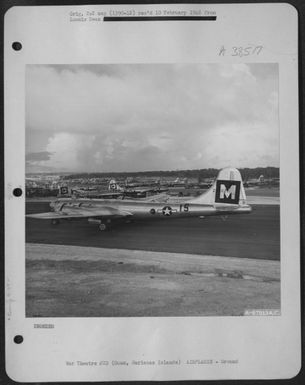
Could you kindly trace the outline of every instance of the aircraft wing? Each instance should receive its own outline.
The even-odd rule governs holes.
[[[99,193],[100,192],[93,193],[89,191],[87,194],[83,191],[74,190],[74,194],[75,192],[77,196],[87,198],[85,197],[95,196],[101,198],[106,198],[119,197],[123,195],[123,192],[113,192]]]
[[[159,203],[166,202],[169,198],[168,194],[164,193],[161,193],[145,198],[140,199],[145,202],[150,202]]]
[[[119,210],[111,207],[103,207],[95,208],[97,207],[88,208],[84,208],[81,207],[77,208],[67,208],[61,211],[55,212],[49,212],[43,213],[31,214],[25,215],[30,218],[43,219],[63,219],[76,218],[80,219],[83,218],[106,217],[117,217],[115,218],[132,216],[131,212]]]
[[[118,197],[123,195],[123,192],[111,192],[107,193],[103,193],[95,194],[103,198],[113,197],[114,196],[118,196]]]

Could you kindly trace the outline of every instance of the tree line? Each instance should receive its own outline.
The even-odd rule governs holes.
[[[62,178],[66,180],[73,179],[105,178],[118,177],[116,178],[139,177],[147,177],[164,178],[168,177],[191,178],[197,178],[199,181],[208,178],[214,178],[218,175],[219,169],[213,168],[209,168],[205,169],[183,170],[160,171],[126,172],[101,172],[75,173],[68,175],[66,175]],[[262,175],[267,179],[275,178],[279,178],[279,167],[258,167],[256,168],[243,168],[239,169],[241,173],[243,180],[253,179],[257,179]]]

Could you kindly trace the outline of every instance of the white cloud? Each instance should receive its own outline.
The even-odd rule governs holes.
[[[219,168],[228,166],[237,167],[252,167],[255,165],[269,165],[275,161],[278,157],[278,142],[277,134],[274,130],[270,130],[268,126],[264,124],[258,123],[246,127],[242,124],[235,123],[222,126],[216,129],[211,133],[212,137],[208,137],[209,143],[213,143],[212,147],[207,145],[206,158],[218,165]],[[262,136],[265,140],[260,140]]]
[[[53,155],[50,155],[50,160],[43,165],[50,165],[50,163],[53,167],[57,167],[68,170],[71,169],[84,169],[84,158],[86,161],[87,155],[90,152],[94,142],[94,136],[90,135],[67,133],[55,133],[49,140],[46,149]]]
[[[51,66],[28,66],[26,81],[26,116],[28,152],[39,151],[49,151],[52,155],[49,160],[41,162],[41,166],[62,170],[80,171],[128,171],[162,169],[219,167],[229,164],[240,167],[278,165],[278,113],[277,66],[272,64],[248,64],[228,65],[211,64],[193,65],[156,64],[149,65]],[[39,148],[35,139],[39,134]]]

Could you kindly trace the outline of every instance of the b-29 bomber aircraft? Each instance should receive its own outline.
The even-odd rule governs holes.
[[[150,219],[157,218],[178,218],[187,217],[224,216],[250,213],[252,210],[246,201],[246,196],[240,172],[235,168],[224,168],[219,173],[211,188],[206,192],[199,196],[185,201],[186,202],[172,204],[159,202],[135,200],[119,200],[83,199],[66,198],[55,201],[50,204],[51,212],[32,214],[28,214],[27,217],[39,219],[50,220],[53,224],[57,224],[64,220],[76,220],[87,219],[89,223],[97,224],[102,232],[112,226],[117,221],[121,221],[130,222],[134,219],[141,218],[146,218]]]

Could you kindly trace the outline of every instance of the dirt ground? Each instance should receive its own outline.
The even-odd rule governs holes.
[[[26,317],[86,317],[197,316],[242,316],[247,309],[280,309],[280,261],[257,260],[245,258],[237,258],[143,251],[110,249],[87,247],[40,244],[26,244]]]

